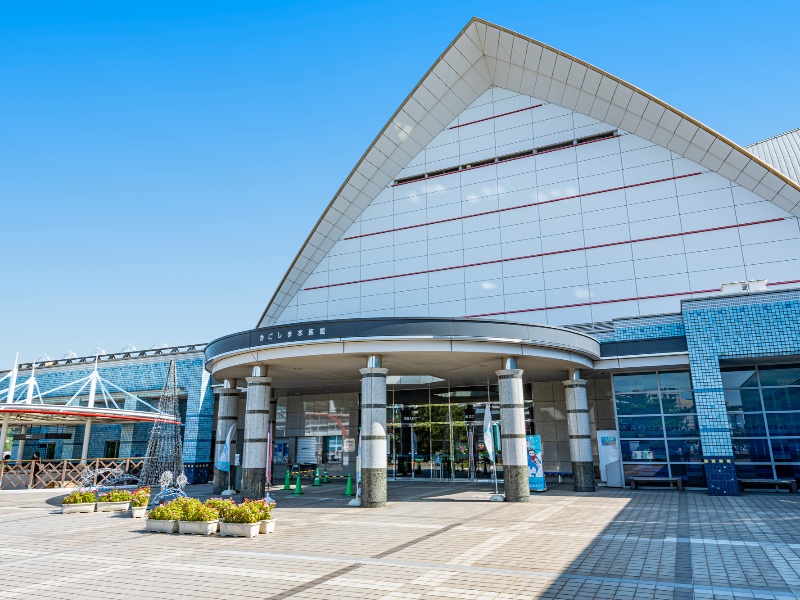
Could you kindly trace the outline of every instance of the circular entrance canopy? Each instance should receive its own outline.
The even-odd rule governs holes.
[[[308,393],[349,389],[361,378],[358,369],[366,366],[365,358],[376,353],[383,357],[382,365],[394,376],[426,375],[448,380],[451,385],[471,385],[493,379],[503,357],[514,355],[527,380],[561,378],[570,369],[591,368],[595,359],[599,358],[599,342],[586,334],[558,327],[504,321],[444,318],[387,318],[320,321],[271,326],[229,335],[211,342],[205,349],[206,367],[217,380],[244,378],[250,375],[253,365],[267,365],[274,387]]]
[[[44,404],[0,403],[0,421],[8,416],[9,425],[15,427],[23,425],[34,426],[68,426],[83,425],[90,418],[94,423],[111,424],[121,424],[133,422],[142,422],[169,421],[174,418],[169,415],[151,411],[141,411],[110,408],[73,406],[54,404]]]

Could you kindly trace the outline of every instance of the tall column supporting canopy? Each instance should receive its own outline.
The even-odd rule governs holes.
[[[505,500],[511,502],[528,502],[530,497],[528,471],[527,449],[525,432],[524,406],[522,380],[523,370],[516,368],[516,359],[509,357],[503,361],[503,369],[497,371],[500,405],[500,422],[503,464],[503,472]]]
[[[266,377],[266,367],[260,366],[254,366],[251,377],[246,378],[247,384],[247,392],[242,467],[242,496],[246,499],[261,499],[265,497],[266,479],[266,468],[271,388],[271,378]]]
[[[586,380],[580,379],[580,372],[576,370],[571,373],[571,378],[563,382],[565,389],[567,412],[568,430],[573,474],[574,490],[581,492],[595,492],[595,474],[593,460],[586,388]]]
[[[229,473],[218,469],[217,465],[225,443],[228,432],[231,426],[237,423],[237,408],[239,392],[235,385],[235,381],[225,380],[224,386],[219,393],[219,402],[214,457],[213,494],[219,494],[228,487]],[[234,455],[234,448],[230,448],[230,456]]]
[[[380,356],[370,356],[367,363],[368,367],[360,370],[362,377],[361,408],[361,496],[362,506],[367,508],[384,507],[387,501],[387,486],[386,473],[387,465],[386,400],[386,377],[389,369],[381,368]]]

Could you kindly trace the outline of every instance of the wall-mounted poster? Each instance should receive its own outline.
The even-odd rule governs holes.
[[[288,463],[289,442],[276,442],[274,445],[274,462],[278,464],[284,464]]]
[[[546,490],[546,485],[543,467],[541,437],[537,435],[526,436],[528,460],[529,482],[529,487],[531,491],[541,492]]]

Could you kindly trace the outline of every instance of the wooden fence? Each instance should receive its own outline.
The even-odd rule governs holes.
[[[124,473],[135,477],[139,476],[144,458],[134,458],[114,459],[99,458],[89,459],[84,463],[79,459],[23,461],[7,460],[0,461],[0,490],[38,489],[75,487],[80,485],[78,481],[84,471],[88,470],[98,472],[93,478],[93,485],[101,485],[113,476],[113,470],[118,468]]]

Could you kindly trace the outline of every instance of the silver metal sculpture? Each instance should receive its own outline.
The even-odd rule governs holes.
[[[172,480],[173,475],[171,471],[166,471],[161,474],[159,481],[161,488],[158,494],[152,497],[150,504],[151,507],[165,503],[179,497],[187,497],[183,490],[188,480],[183,472],[176,478],[174,486]]]
[[[154,486],[160,483],[162,476],[169,472],[169,484],[172,480],[172,473],[183,473],[182,442],[181,438],[176,367],[175,361],[171,360],[164,388],[158,406],[159,416],[153,426],[139,480],[142,486]]]
[[[101,493],[108,491],[113,487],[120,485],[133,484],[138,483],[139,479],[135,476],[126,472],[118,466],[114,468],[85,469],[78,478],[77,483],[80,491],[94,491]]]

